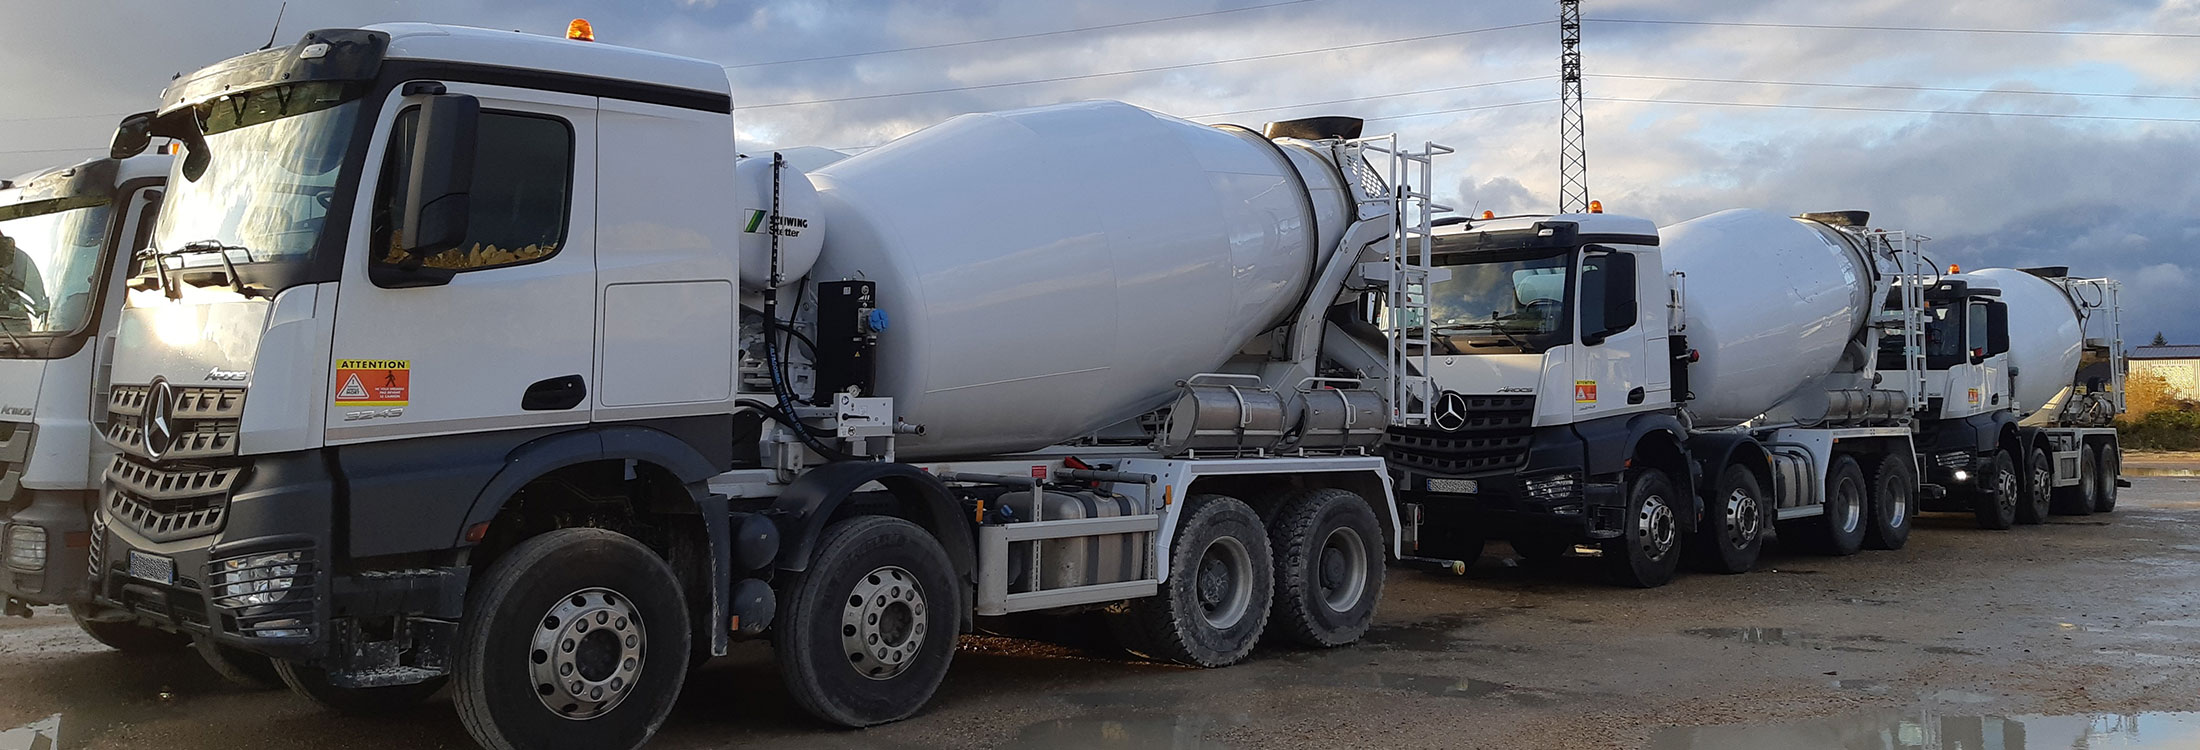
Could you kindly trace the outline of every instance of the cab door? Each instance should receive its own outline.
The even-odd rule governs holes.
[[[1634,254],[1594,245],[1584,249],[1576,268],[1575,355],[1572,359],[1575,383],[1572,393],[1575,422],[1649,408],[1647,357],[1650,336],[1640,311],[1639,261]]]
[[[411,260],[393,251],[403,213],[406,172],[425,94],[399,95],[383,110],[366,163],[379,166],[376,175],[364,176],[349,257],[345,261],[335,312],[327,386],[326,440],[329,444],[428,435],[587,423],[596,321],[595,212],[597,99],[573,94],[451,82],[448,94],[475,96],[480,106],[465,238],[454,248],[420,260],[424,266],[455,271],[446,283],[419,286],[377,285],[373,266]]]

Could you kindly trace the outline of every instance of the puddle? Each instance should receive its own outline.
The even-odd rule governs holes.
[[[1428,652],[1468,651],[1471,646],[1461,632],[1484,624],[1481,618],[1453,615],[1449,615],[1422,622],[1399,625],[1382,625],[1371,627],[1362,638],[1362,644],[1389,649]]]
[[[2176,468],[2137,466],[2127,466],[2120,467],[2121,474],[2128,476],[2175,477],[2200,477],[2200,470],[2185,468]]]
[[[1523,707],[1534,708],[1550,707],[1558,703],[1560,696],[1550,692],[1479,679],[1398,673],[1382,673],[1375,676],[1377,686],[1384,689],[1412,692],[1435,697],[1460,698],[1498,697]]]
[[[1715,726],[1668,729],[1654,736],[1649,750],[1755,750],[1762,748],[1909,750],[2181,750],[2200,746],[2200,712],[2070,716],[2035,716],[1947,715],[1918,711],[1886,711],[1832,719],[1776,724]]]
[[[1682,633],[1718,640],[1730,640],[1752,645],[1774,645],[1859,653],[1878,653],[1884,650],[1848,644],[1863,643],[1885,644],[1901,642],[1879,636],[1861,635],[1821,637],[1783,628],[1744,627],[1740,628],[1705,628],[1686,630]]]
[[[55,714],[47,718],[18,728],[0,732],[0,750],[53,750],[59,747],[62,715]]]
[[[1128,714],[1103,718],[1075,718],[1041,722],[1027,726],[1008,742],[997,746],[1006,750],[1078,750],[1086,748],[1135,748],[1161,750],[1208,750],[1231,747],[1227,744],[1208,736],[1226,726],[1222,722],[1208,717]]]

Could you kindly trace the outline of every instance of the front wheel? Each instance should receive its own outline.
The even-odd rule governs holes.
[[[2034,446],[2031,450],[2023,472],[2024,478],[2014,520],[2019,524],[2030,525],[2044,523],[2050,514],[2053,489],[2053,468],[2047,451],[2042,446]]]
[[[1275,567],[1271,624],[1279,627],[1279,634],[1295,643],[1322,649],[1356,642],[1368,629],[1384,583],[1384,556],[1379,521],[1361,496],[1342,489],[1319,489],[1290,499],[1279,509],[1269,532]]]
[[[2107,513],[2113,511],[2117,502],[2118,482],[2120,471],[2120,447],[2113,442],[2100,446],[2099,455],[2096,465],[2098,481],[2096,487],[2093,508],[2095,512]]]
[[[1987,475],[1979,479],[1986,486],[1973,494],[1972,503],[1977,525],[1982,529],[1997,530],[2008,530],[2016,521],[2021,482],[2013,457],[2007,449],[1998,449],[1993,454]]]
[[[545,747],[636,748],[647,742],[670,711],[684,681],[690,644],[689,619],[677,577],[657,554],[633,538],[605,529],[570,528],[551,531],[523,542],[492,564],[470,597],[456,647],[452,697],[462,723],[477,742],[492,750]]]
[[[125,653],[153,653],[175,651],[191,644],[188,636],[139,625],[133,622],[103,622],[89,618],[82,605],[72,604],[68,608],[71,618],[80,629],[99,643]]]
[[[1684,499],[1677,495],[1671,482],[1664,472],[1652,467],[1635,471],[1627,482],[1626,522],[1622,535],[1604,542],[1602,558],[1612,579],[1620,585],[1641,588],[1654,588],[1668,583],[1676,573],[1682,553],[1681,508],[1677,505]]]
[[[1699,532],[1695,536],[1695,567],[1706,572],[1729,574],[1748,572],[1753,567],[1761,553],[1767,516],[1767,503],[1756,475],[1743,465],[1728,465],[1720,474],[1711,494],[1705,498],[1705,512]]]
[[[1219,495],[1198,495],[1187,500],[1170,550],[1168,579],[1156,594],[1129,603],[1127,626],[1137,634],[1126,642],[1148,657],[1208,668],[1227,666],[1243,660],[1256,645],[1268,621],[1274,589],[1274,563],[1267,535],[1253,509],[1236,499]]]
[[[337,713],[354,716],[377,716],[398,712],[416,705],[434,695],[448,682],[448,677],[439,676],[417,683],[377,687],[357,688],[340,687],[330,683],[327,672],[319,668],[286,661],[275,661],[274,669],[284,683],[295,693],[322,707]]]
[[[961,591],[946,553],[932,534],[905,520],[886,516],[859,516],[834,523],[824,531],[809,567],[788,584],[788,604],[775,635],[783,682],[799,707],[819,719],[851,728],[900,720],[916,713],[929,701],[947,672],[954,653],[962,608]]]
[[[1912,526],[1918,489],[1913,461],[1908,455],[1897,453],[1883,458],[1873,475],[1868,503],[1868,519],[1863,546],[1868,549],[1885,550],[1901,549],[1905,545]]]

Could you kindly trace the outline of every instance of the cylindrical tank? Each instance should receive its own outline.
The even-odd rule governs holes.
[[[1329,161],[1244,131],[1208,127],[1115,102],[1084,102],[960,117],[820,169],[814,175],[830,231],[812,279],[871,279],[893,326],[877,347],[877,395],[894,397],[899,417],[926,427],[925,435],[898,440],[897,453],[908,458],[967,456],[1030,450],[1082,435],[1164,405],[1182,378],[1212,370],[1294,309],[1315,264],[1334,248],[1352,213],[1347,192]]]
[[[809,178],[795,164],[796,158],[784,156],[775,176],[772,152],[757,155],[743,155],[736,160],[735,171],[742,200],[737,207],[741,233],[738,238],[740,283],[743,289],[754,291],[772,288],[772,238],[775,233],[779,240],[779,282],[783,286],[807,275],[822,249],[824,229],[819,198]],[[803,161],[816,162],[815,150],[798,153]],[[778,195],[775,219],[773,198],[775,187]]]
[[[1716,213],[1660,229],[1661,248],[1667,268],[1685,273],[1684,317],[1689,346],[1701,354],[1689,371],[1690,389],[1696,396],[1686,407],[1698,426],[1725,427],[1758,417],[1833,370],[1873,310],[1873,270],[1867,257],[1852,241],[1822,224],[1761,211],[1737,209]]]
[[[2014,397],[2019,418],[2031,415],[2073,386],[2083,351],[2083,329],[2076,306],[2059,285],[2018,269],[1996,268],[1972,271],[1969,275],[1990,279],[2001,286],[2000,300],[2007,305],[2010,343],[2008,362],[2017,372]]]

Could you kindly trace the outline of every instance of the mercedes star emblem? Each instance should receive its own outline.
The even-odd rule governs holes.
[[[176,437],[176,428],[174,414],[176,398],[175,389],[167,380],[156,380],[151,387],[142,411],[143,444],[149,458],[158,460],[173,447]]]
[[[1442,395],[1434,421],[1437,427],[1447,431],[1457,431],[1465,426],[1468,418],[1468,406],[1466,398],[1457,393],[1447,391]]]

